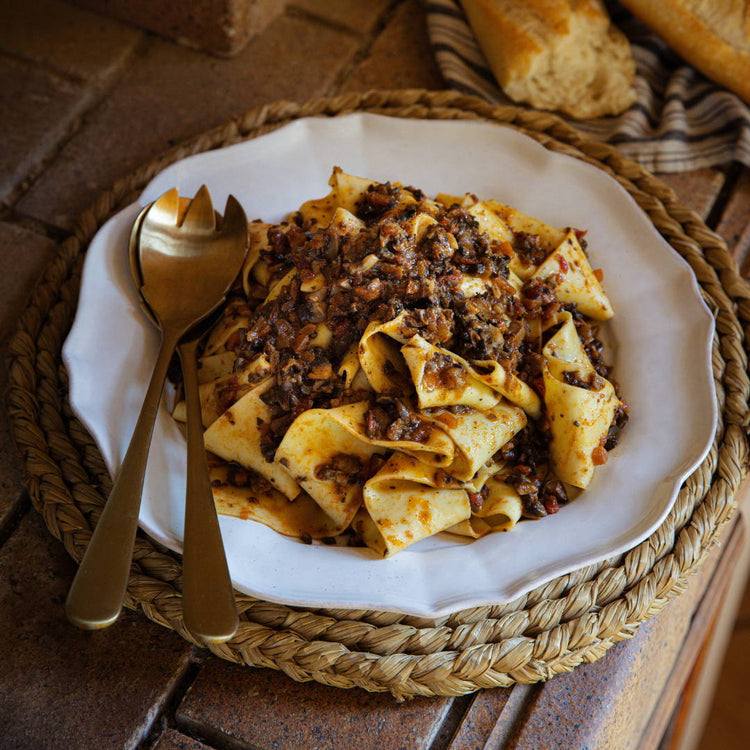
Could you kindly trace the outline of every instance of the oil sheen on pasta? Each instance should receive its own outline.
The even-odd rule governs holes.
[[[627,409],[605,363],[597,330],[614,312],[602,286],[602,271],[590,267],[583,230],[553,227],[494,200],[440,194],[431,200],[417,188],[354,177],[334,168],[329,196],[306,202],[282,224],[251,223],[248,258],[220,321],[207,337],[201,356],[201,402],[215,498],[220,512],[261,522],[281,533],[309,542],[366,546],[385,557],[441,531],[475,538],[557,512],[590,482],[595,471],[605,463],[627,419]],[[173,416],[184,420],[184,404],[178,403]]]

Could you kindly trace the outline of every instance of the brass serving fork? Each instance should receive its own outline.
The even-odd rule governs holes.
[[[127,585],[148,453],[156,415],[171,356],[179,343],[184,370],[188,413],[188,478],[183,568],[184,611],[186,628],[205,641],[227,640],[237,627],[237,616],[208,479],[197,390],[195,351],[196,339],[190,332],[222,303],[243,262],[247,247],[247,226],[244,211],[233,196],[228,198],[223,218],[218,225],[208,190],[203,186],[183,212],[176,188],[166,193],[138,215],[131,234],[131,267],[146,311],[161,331],[161,344],[149,386],[126,455],[68,595],[65,612],[72,623],[87,629],[105,628],[119,617]]]

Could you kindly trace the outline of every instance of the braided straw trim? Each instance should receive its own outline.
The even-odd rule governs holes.
[[[168,165],[187,156],[253,138],[304,116],[332,117],[359,110],[406,118],[483,120],[515,127],[550,149],[585,161],[609,173],[631,194],[666,240],[688,261],[717,320],[712,359],[721,423],[708,456],[684,484],[667,519],[650,537],[629,552],[566,574],[506,604],[471,608],[437,620],[364,610],[294,608],[235,594],[242,618],[237,635],[228,643],[210,646],[216,656],[239,663],[280,669],[297,681],[314,680],[332,686],[390,692],[399,699],[419,695],[458,695],[484,688],[536,682],[600,658],[615,642],[632,636],[639,626],[685,588],[687,576],[696,570],[735,509],[735,494],[748,468],[748,397],[747,350],[750,327],[750,288],[740,277],[723,241],[692,212],[680,205],[671,189],[605,144],[587,141],[553,115],[486,103],[458,93],[414,90],[346,95],[301,103],[281,102],[257,108],[164,154],[100,195],[78,221],[33,294],[10,343],[9,409],[30,495],[49,528],[75,560],[80,560],[112,483],[96,447],[67,404],[67,379],[59,352],[74,316],[84,251],[93,235],[108,218],[133,200],[151,178]],[[181,559],[139,532],[125,604],[195,643],[181,622]]]

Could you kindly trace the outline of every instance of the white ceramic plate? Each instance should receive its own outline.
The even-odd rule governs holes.
[[[144,190],[139,204],[151,201],[175,185],[183,195],[192,195],[205,182],[220,210],[229,192],[238,198],[250,217],[274,222],[309,198],[327,194],[327,180],[334,164],[353,174],[414,185],[432,196],[439,191],[495,198],[556,226],[586,228],[593,265],[604,269],[606,287],[617,313],[611,325],[615,374],[633,415],[618,447],[584,494],[553,516],[469,543],[444,534],[419,543],[388,560],[374,559],[367,550],[308,545],[282,536],[257,523],[222,516],[221,523],[232,578],[237,589],[262,598],[294,605],[378,609],[435,617],[467,607],[507,601],[555,577],[635,546],[654,530],[670,510],[682,481],[706,454],[715,431],[716,411],[710,356],[713,322],[688,265],[665,243],[628,194],[601,170],[547,149],[512,129],[478,122],[406,120],[359,114],[339,118],[301,120],[256,140],[182,160],[158,175]],[[131,205],[104,225],[90,245],[84,269],[78,312],[62,355],[70,373],[70,403],[99,445],[110,472],[116,472],[128,444],[157,352],[157,335],[142,314],[128,273],[127,238],[139,205]],[[140,518],[143,529],[169,548],[181,553],[185,463],[185,442],[168,413],[169,393],[156,424]]]

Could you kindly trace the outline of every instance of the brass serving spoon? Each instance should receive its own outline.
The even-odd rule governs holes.
[[[88,630],[106,627],[119,617],[127,586],[147,458],[156,415],[171,355],[183,338],[222,303],[244,260],[247,246],[247,222],[241,206],[231,195],[227,201],[224,216],[218,226],[208,190],[202,186],[183,214],[177,189],[169,191],[138,215],[131,234],[131,266],[148,312],[161,331],[161,346],[140,414],[119,473],[70,590],[66,604],[67,617],[75,624]],[[214,520],[195,519],[193,497],[211,490],[206,476],[204,485],[199,478],[205,464],[199,404],[187,386],[195,372],[195,342],[187,342],[181,350],[188,402],[188,425],[193,424],[193,449],[188,451],[188,500],[186,509],[185,554],[183,562],[186,627],[204,640],[225,640],[232,635],[238,623],[231,586],[217,586],[214,578],[205,586],[204,575],[222,574],[229,581],[213,500],[197,504]],[[220,624],[217,635],[213,614],[218,606],[223,613],[231,603],[231,622]],[[220,563],[206,562],[214,559],[217,539]]]
[[[187,463],[185,517],[183,540],[183,620],[186,627],[197,639],[210,643],[226,641],[235,634],[238,624],[236,606],[212,492],[203,439],[202,419],[197,368],[197,350],[200,340],[215,322],[220,310],[216,309],[180,339],[177,349],[181,360],[186,407],[187,441]],[[149,207],[139,214],[134,223],[130,238],[129,257],[132,276],[140,292],[143,282],[140,260],[139,230],[142,219]],[[157,325],[152,312],[141,293],[140,299],[144,313]],[[180,217],[184,215],[191,203],[187,198],[179,198]]]

